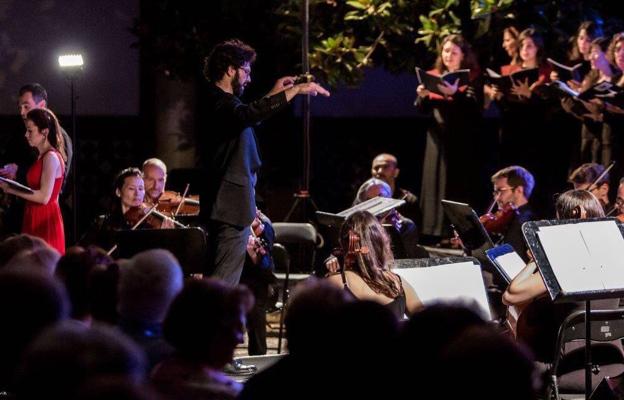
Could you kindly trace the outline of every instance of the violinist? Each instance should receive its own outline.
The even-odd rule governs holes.
[[[501,237],[502,242],[510,244],[524,260],[528,260],[526,244],[523,237],[521,227],[524,222],[534,220],[536,216],[529,203],[529,199],[533,190],[535,183],[532,173],[520,166],[511,166],[500,170],[492,176],[494,202],[497,208],[496,213],[488,213],[480,218],[487,230],[489,225],[495,226],[496,233]]]
[[[569,176],[568,180],[573,186],[575,190],[589,190],[598,199],[602,206],[605,213],[612,208],[609,197],[610,184],[609,186],[610,177],[608,171],[605,172],[605,166],[595,163],[585,163],[573,171]]]
[[[81,245],[85,245],[94,244],[106,249],[112,247],[115,243],[115,231],[132,229],[136,222],[142,218],[143,212],[147,206],[143,203],[145,194],[145,190],[142,171],[137,168],[126,168],[119,173],[115,179],[114,186],[115,197],[119,200],[113,202],[109,213],[98,217],[96,221],[80,241]],[[137,227],[137,229],[162,228],[174,228],[173,220],[167,218],[150,218]]]
[[[167,179],[167,166],[163,161],[157,158],[151,158],[143,162],[142,169],[145,190],[145,203],[149,205],[157,204],[159,200],[164,193]]]
[[[622,178],[619,183],[617,194],[614,207],[610,211],[609,216],[615,216],[620,222],[624,223],[624,178]]]

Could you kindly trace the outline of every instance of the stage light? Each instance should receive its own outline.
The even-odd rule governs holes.
[[[59,56],[58,61],[61,68],[78,68],[83,66],[84,64],[83,58],[81,54],[70,54],[64,55]]]

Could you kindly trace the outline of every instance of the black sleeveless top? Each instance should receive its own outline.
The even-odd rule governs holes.
[[[406,297],[404,289],[403,289],[401,277],[397,275],[399,279],[400,289],[400,294],[390,302],[384,305],[386,307],[400,320],[404,318],[406,311]],[[344,290],[348,291],[354,298],[357,298],[353,292],[349,289],[346,279],[346,275],[343,271],[341,274]]]

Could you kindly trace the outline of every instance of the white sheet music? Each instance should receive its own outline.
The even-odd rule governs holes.
[[[571,224],[540,227],[537,234],[553,271],[563,292],[578,292],[594,290],[617,289],[624,288],[624,240],[615,221],[594,221]]]
[[[504,254],[496,258],[496,260],[500,267],[503,268],[508,277],[513,280],[520,271],[524,268],[526,264],[518,254],[514,251]]]
[[[461,301],[465,300],[474,301],[478,304],[484,317],[491,320],[491,315],[480,267],[470,262],[461,262],[463,263],[447,264],[422,268],[405,268],[392,270],[413,286],[420,300],[426,305],[441,301]]]

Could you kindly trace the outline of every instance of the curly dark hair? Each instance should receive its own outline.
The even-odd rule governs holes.
[[[212,82],[216,82],[220,80],[226,72],[230,66],[238,68],[243,66],[246,62],[253,63],[256,57],[256,52],[252,47],[237,39],[231,39],[217,44],[211,51],[204,61],[204,75],[207,80]]]

